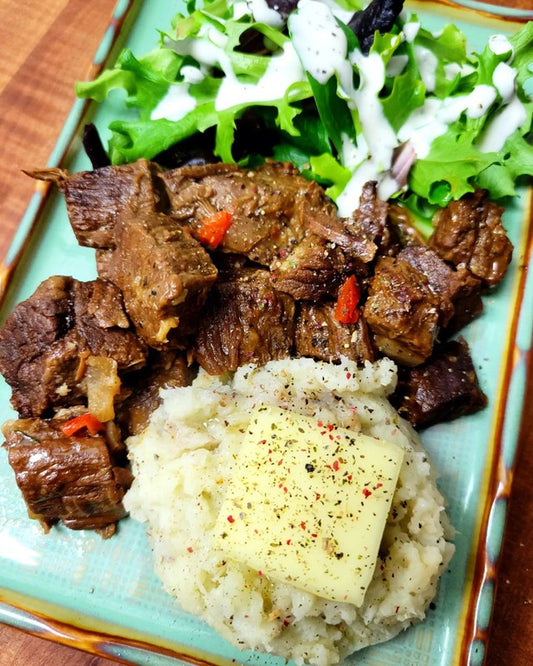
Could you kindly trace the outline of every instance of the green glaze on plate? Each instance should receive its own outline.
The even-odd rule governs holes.
[[[424,431],[424,442],[440,474],[440,486],[450,503],[449,513],[457,531],[455,556],[441,582],[439,594],[425,621],[387,643],[369,648],[348,659],[346,664],[412,666],[449,666],[460,663],[481,664],[484,656],[519,429],[533,325],[531,309],[523,305],[533,302],[533,272],[528,276],[525,268],[532,259],[533,237],[531,190],[524,190],[503,216],[515,248],[512,265],[503,283],[485,299],[485,313],[465,330],[482,386],[489,398],[489,407],[478,414]],[[121,522],[117,535],[106,541],[92,533],[76,533],[58,526],[45,536],[36,522],[30,520],[4,452],[0,458],[0,620],[36,634],[99,654],[140,664],[165,665],[170,663],[283,665],[284,660],[252,652],[241,653],[192,616],[182,612],[162,589],[152,570],[151,553],[144,527],[129,518]],[[68,222],[62,197],[41,183],[27,211],[0,276],[0,286],[4,287],[2,321],[19,300],[27,298],[43,279],[53,274],[67,274],[86,281],[96,275],[93,250],[79,247]],[[115,56],[119,47],[126,44],[138,55],[150,50],[157,39],[157,29],[166,26],[182,4],[173,0],[119,1],[95,60],[95,73]],[[480,8],[481,12],[449,3],[407,2],[407,9],[416,12],[431,30],[453,21],[466,33],[472,48],[480,48],[491,33],[512,31],[519,26],[514,19],[533,17],[533,12],[512,12],[482,3],[465,0],[460,4]],[[75,171],[91,167],[79,148],[79,129],[90,119],[103,129],[117,113],[116,96],[98,107],[77,101],[48,164]],[[1,421],[11,417],[8,386],[0,384]]]

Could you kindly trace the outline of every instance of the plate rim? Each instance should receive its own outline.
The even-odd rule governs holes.
[[[491,423],[492,469],[484,474],[484,481],[490,485],[476,519],[477,536],[474,563],[467,568],[475,573],[472,590],[462,608],[458,629],[464,630],[453,651],[460,664],[470,662],[474,648],[480,651],[482,663],[487,647],[505,527],[508,515],[508,501],[511,494],[513,470],[516,463],[518,450],[516,444],[508,466],[500,465],[505,447],[504,430],[509,420],[513,421],[517,434],[524,417],[526,374],[522,382],[522,402],[520,408],[511,415],[507,398],[518,360],[528,366],[532,348],[518,343],[519,329],[524,300],[529,288],[533,291],[533,276],[528,280],[527,270],[522,270],[517,288],[521,295],[514,299],[513,324],[502,352],[503,368],[494,401],[494,416]],[[1,587],[0,592],[0,621],[37,636],[109,658],[118,659],[117,653],[105,651],[102,637],[111,637],[110,645],[117,645],[172,658],[184,663],[215,664],[188,654],[169,650],[149,641],[134,641],[135,645],[124,635],[112,633],[108,634],[45,615],[32,608],[31,597],[27,597],[28,608],[3,599],[7,588]],[[43,215],[51,193],[50,183],[36,183],[35,190],[0,268],[0,310],[2,310],[22,259]],[[93,60],[88,79],[93,79],[103,70],[119,47],[121,38],[126,38],[143,0],[116,0],[116,5]],[[69,112],[47,163],[51,167],[60,167],[75,148],[75,144],[85,120],[96,104],[90,100],[77,99]],[[518,9],[486,3],[479,0],[431,0],[424,2],[407,0],[407,5],[456,9],[460,11],[470,11],[492,18],[523,22],[533,19],[533,10]],[[533,191],[529,188],[529,213],[523,212],[530,220],[523,243],[528,264],[533,262]],[[499,531],[499,545],[489,554],[488,540],[493,535],[490,520],[503,503],[503,525]],[[481,607],[488,595],[490,606],[490,616],[487,620]],[[533,325],[529,325],[529,334],[533,329]],[[80,649],[80,635],[83,639]]]

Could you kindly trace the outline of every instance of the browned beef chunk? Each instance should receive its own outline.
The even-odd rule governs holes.
[[[114,247],[114,226],[120,212],[131,202],[135,202],[136,207],[145,208],[149,211],[158,211],[165,212],[168,208],[168,199],[163,181],[159,178],[160,168],[155,164],[142,159],[132,164],[104,167],[90,171],[84,171],[72,174],[58,169],[51,169],[33,172],[34,177],[56,182],[65,197],[69,219],[77,239],[80,245],[98,248]]]
[[[77,404],[83,401],[87,394],[86,372],[90,359],[103,357],[115,361],[118,372],[138,368],[145,363],[146,347],[129,327],[129,321],[124,312],[121,294],[114,284],[100,280],[83,283],[69,277],[54,276],[43,282],[29,299],[19,304],[8,318],[0,332],[0,370],[11,387],[13,407],[24,417],[41,416],[57,406]]]
[[[297,300],[309,300],[316,301],[325,296],[335,294],[346,273],[351,270],[353,266],[338,246],[317,235],[312,232],[308,232],[301,242],[297,244],[287,256],[275,262],[272,267],[272,281],[276,289],[289,294]]]
[[[376,183],[370,182],[364,185],[360,200],[359,208],[355,210],[350,218],[340,218],[332,211],[328,209],[322,210],[306,211],[305,218],[306,227],[319,236],[339,246],[348,257],[361,263],[369,263],[374,259],[377,253],[384,254],[398,250],[397,237],[394,227],[389,224],[388,217],[388,203],[377,199]]]
[[[295,351],[298,356],[311,357],[330,362],[339,361],[342,355],[357,362],[372,361],[376,358],[365,319],[361,315],[356,324],[342,324],[335,319],[334,312],[334,303],[326,301],[316,303],[310,302],[302,302],[298,303],[295,334]]]
[[[453,316],[447,324],[443,332],[445,335],[449,336],[454,334],[482,313],[483,309],[482,292],[483,282],[472,275],[468,269],[460,266],[456,270],[455,274],[459,281],[459,285],[456,290],[453,298],[454,312]]]
[[[360,199],[359,207],[355,210],[349,223],[349,227],[352,235],[358,237],[364,237],[375,244],[380,255],[395,254],[399,249],[399,243],[394,227],[389,223],[388,214],[389,209],[388,204],[377,197],[376,183],[369,182],[364,185]],[[372,257],[365,260],[370,261]]]
[[[278,292],[272,288],[268,271],[245,268],[235,273],[222,275],[210,292],[206,306],[202,314],[202,323],[195,341],[194,354],[197,361],[209,373],[214,375],[236,370],[240,366],[249,363],[264,364],[268,361],[288,357],[292,347],[294,332],[294,317],[295,307],[293,299],[289,296]]]
[[[405,417],[414,427],[421,428],[440,422],[452,420],[462,415],[474,413],[486,405],[487,399],[479,385],[468,347],[465,341],[461,339],[449,341],[436,347],[434,355],[425,363],[415,368],[400,368],[399,381],[392,400],[401,415]]]
[[[451,203],[436,214],[434,221],[435,230],[429,240],[430,246],[445,260],[456,266],[464,266],[475,276],[489,286],[497,284],[503,277],[512,256],[512,245],[501,223],[502,208],[490,202],[483,191],[479,190]]]
[[[217,211],[226,210],[232,213],[232,222],[220,246],[223,251],[241,254],[262,265],[269,266],[275,258],[286,253],[303,236],[304,226],[302,206],[306,205],[312,208],[333,207],[318,184],[305,180],[295,168],[287,164],[268,162],[254,170],[243,170],[234,165],[214,164],[192,167],[184,167],[167,172],[163,177],[167,185],[173,215],[193,230],[199,227],[205,218]]]
[[[364,309],[364,315],[374,335],[374,342],[382,353],[407,366],[414,366],[420,364],[430,356],[438,328],[439,308],[439,298],[435,296],[429,287],[427,278],[407,262],[390,257],[383,257],[378,261],[374,275],[370,282],[369,293]]]
[[[416,269],[425,275],[428,280],[428,284],[433,293],[440,299],[439,325],[446,329],[446,334],[450,335],[464,326],[481,313],[482,307],[481,291],[482,283],[463,267],[454,270],[450,265],[445,263],[431,247],[413,245],[406,248],[397,255],[398,259],[406,261]]]
[[[426,246],[427,243],[424,237],[414,225],[409,213],[404,207],[391,203],[388,208],[388,216],[389,224],[394,228],[394,235],[399,241],[402,247],[413,246]]]
[[[98,262],[99,273],[114,282],[122,291],[126,310],[139,334],[152,348],[186,347],[189,336],[196,331],[199,312],[204,304],[207,293],[217,276],[217,270],[207,252],[191,235],[188,229],[180,226],[170,216],[127,207],[115,222],[116,249],[99,253]]]
[[[117,418],[125,435],[134,435],[140,433],[148,424],[151,415],[161,402],[160,389],[186,386],[190,385],[194,376],[194,370],[187,365],[187,361],[182,353],[173,350],[160,352],[153,351],[147,364],[146,368],[130,376],[128,386],[131,390],[131,394],[118,408]]]
[[[79,436],[67,437],[60,431],[67,418],[45,420],[33,418],[5,422],[2,431],[5,436],[9,462],[15,472],[16,480],[26,502],[30,517],[38,519],[46,529],[59,519],[70,529],[97,529],[107,538],[115,532],[115,523],[125,515],[122,499],[131,482],[132,477],[128,470],[114,465],[104,436],[100,434],[92,436],[83,431]]]

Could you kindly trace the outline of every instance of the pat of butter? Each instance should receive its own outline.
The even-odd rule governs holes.
[[[224,554],[257,570],[259,575],[266,575],[330,600],[347,601],[360,606],[373,575],[384,528],[403,459],[403,449],[396,445],[278,408],[263,407],[254,415],[238,453],[215,529],[216,544]]]

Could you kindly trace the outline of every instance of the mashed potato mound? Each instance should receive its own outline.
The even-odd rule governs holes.
[[[453,546],[447,541],[453,533],[444,511],[444,501],[436,486],[435,476],[417,434],[397,414],[386,398],[396,383],[396,367],[388,358],[361,368],[346,360],[338,366],[305,358],[270,362],[264,367],[245,366],[230,377],[211,377],[201,372],[191,387],[164,390],[162,402],[144,433],[127,440],[136,481],[126,497],[126,506],[135,519],[147,522],[157,572],[167,590],[184,610],[197,615],[237,647],[270,652],[303,663],[325,666],[338,663],[355,650],[389,639],[423,617],[435,593],[438,579],[452,556]],[[398,444],[406,451],[373,578],[361,607],[326,600],[262,575],[239,562],[225,560],[213,546],[210,538],[224,497],[225,485],[231,474],[232,462],[253,411],[268,403]]]

